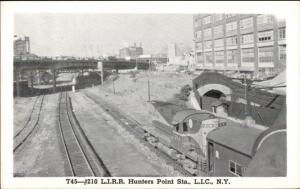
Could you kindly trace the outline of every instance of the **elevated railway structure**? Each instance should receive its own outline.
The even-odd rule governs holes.
[[[83,60],[73,59],[58,60],[54,59],[46,58],[41,59],[25,60],[14,58],[14,72],[16,84],[17,96],[20,96],[20,85],[21,75],[22,71],[29,71],[50,70],[53,78],[53,92],[57,91],[56,90],[56,75],[60,72],[78,72],[86,70],[94,70],[98,69],[99,62],[102,62],[103,69],[108,70],[116,70],[116,71],[124,69],[133,69],[137,66],[137,69],[149,69],[150,63],[139,60],[130,60],[130,61],[123,59],[112,59],[100,61],[95,59],[87,59]]]

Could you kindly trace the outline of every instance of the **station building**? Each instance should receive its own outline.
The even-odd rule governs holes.
[[[286,25],[284,20],[279,19],[272,15],[246,14],[199,14],[193,16],[195,49],[196,53],[195,59],[196,65],[196,70],[232,71],[236,71],[256,74],[261,73],[272,74],[277,73],[285,69],[286,63]]]

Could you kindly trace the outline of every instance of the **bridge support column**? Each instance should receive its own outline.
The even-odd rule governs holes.
[[[20,94],[20,83],[19,82],[21,73],[18,69],[15,73],[16,75],[16,89],[17,95],[19,98]]]
[[[33,71],[30,71],[30,81],[31,87],[33,90],[34,82],[34,78]]]
[[[37,70],[37,84],[40,85],[40,70]]]
[[[52,70],[53,76],[53,93],[57,92],[56,91],[56,70],[54,69]]]

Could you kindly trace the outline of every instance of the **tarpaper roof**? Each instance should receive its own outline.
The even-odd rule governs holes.
[[[211,140],[221,145],[225,146],[234,150],[252,157],[252,150],[256,140],[258,137],[263,131],[252,127],[242,126],[244,125],[233,126],[230,125],[226,126],[220,127],[215,130],[211,131],[207,136],[207,139]]]
[[[269,137],[264,141],[259,149],[256,153],[249,165],[246,173],[245,176],[250,177],[271,177],[269,176],[276,177],[282,177],[286,176],[287,170],[287,141],[286,132],[279,132],[275,134],[274,134]]]
[[[191,109],[185,109],[187,110],[182,110],[177,112],[174,116],[172,122],[173,125],[177,124],[181,122],[187,117],[191,115],[196,114],[196,116],[199,120],[203,120],[214,117],[212,114],[197,110]]]

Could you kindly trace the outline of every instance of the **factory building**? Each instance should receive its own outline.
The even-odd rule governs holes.
[[[28,36],[26,36],[22,39],[21,37],[15,39],[14,42],[14,57],[15,59],[30,60],[38,59],[40,58],[36,55],[31,53],[30,46],[30,41]],[[13,37],[17,37],[16,35]]]
[[[272,15],[244,14],[199,14],[193,16],[194,30],[194,37],[196,56],[195,55],[196,69],[200,70],[234,71],[259,74],[257,73],[272,74],[277,73],[285,69],[286,63],[286,25],[284,20],[281,20]]]
[[[14,41],[14,55],[16,56],[21,55],[25,55],[30,53],[30,44],[29,37],[26,36],[26,37],[23,38],[25,39],[19,38]]]
[[[119,57],[121,58],[134,59],[143,54],[143,49],[141,43],[140,46],[137,46],[135,42],[134,46],[125,47],[119,50]]]

